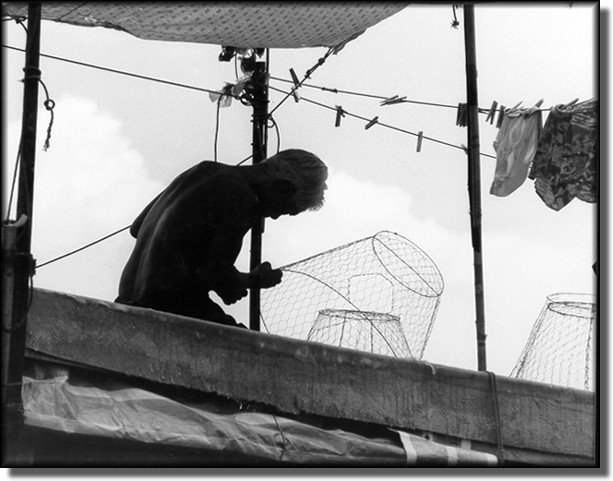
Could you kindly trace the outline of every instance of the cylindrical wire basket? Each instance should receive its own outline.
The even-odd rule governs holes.
[[[588,294],[557,293],[547,296],[546,302],[533,327],[527,342],[510,376],[517,378],[586,390],[594,390],[594,336],[596,308],[594,295]]]
[[[430,257],[409,240],[395,233],[384,231],[372,236],[330,250],[283,267],[283,280],[278,286],[262,291],[261,322],[264,331],[295,338],[309,340],[399,357],[410,357],[421,359],[435,319],[444,285],[440,272]],[[332,332],[340,315],[346,330],[342,338]],[[374,337],[363,336],[360,330],[369,327]],[[353,329],[360,324],[360,329]]]
[[[384,313],[347,310],[325,309],[320,312],[307,336],[307,340],[360,350],[377,354],[406,358],[411,357],[411,352],[403,332],[399,317]]]

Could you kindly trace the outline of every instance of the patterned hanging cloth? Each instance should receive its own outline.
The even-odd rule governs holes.
[[[576,197],[586,202],[595,203],[597,199],[597,181],[598,135],[597,127],[598,111],[598,100],[593,99],[573,105],[558,105],[552,109],[547,119],[540,138],[538,148],[528,178],[535,180],[535,190],[548,207],[558,211],[565,206]]]

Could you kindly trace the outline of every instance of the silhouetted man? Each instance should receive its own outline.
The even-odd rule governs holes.
[[[243,237],[261,217],[277,218],[282,215],[296,215],[307,210],[318,210],[323,204],[328,169],[316,155],[302,150],[284,150],[256,165],[236,166],[204,161],[181,174],[140,213],[129,230],[137,242],[122,274],[116,302],[155,309],[230,325],[241,326],[208,296],[213,290],[228,306],[246,296],[248,288],[270,288],[281,282],[282,272],[265,261],[249,273],[241,273],[233,266],[242,248]]]

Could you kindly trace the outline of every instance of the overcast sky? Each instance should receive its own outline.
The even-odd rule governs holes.
[[[425,140],[418,154],[414,136],[377,126],[365,131],[364,122],[348,117],[335,129],[335,113],[308,103],[289,100],[273,115],[280,131],[280,148],[302,148],[318,154],[330,167],[328,198],[322,211],[267,222],[262,257],[277,267],[383,230],[395,231],[415,243],[434,260],[446,281],[440,307],[424,360],[476,370],[472,257],[465,154],[460,150]],[[40,109],[36,173],[33,254],[40,264],[130,224],[146,203],[180,173],[201,160],[213,158],[216,111],[207,94],[41,58],[42,77],[56,105],[50,150],[41,151],[50,114]],[[558,213],[548,208],[536,194],[531,180],[506,199],[489,195],[496,160],[482,156],[483,235],[488,369],[508,376],[548,295],[559,292],[594,293],[595,287],[596,207],[576,199]],[[576,2],[571,9],[564,2],[507,7],[491,5],[476,6],[476,35],[480,107],[489,107],[494,100],[503,105],[531,105],[544,98],[543,107],[597,97],[597,4]],[[466,101],[463,30],[451,28],[452,6],[411,6],[368,30],[325,63],[309,81],[314,85],[385,96],[400,95],[412,100],[454,105]],[[45,21],[42,28],[41,52],[75,60],[216,90],[235,79],[234,64],[218,62],[219,46],[141,40],[115,30],[69,26]],[[34,279],[35,286],[113,301],[121,272],[134,240],[125,232],[87,250],[39,269]],[[466,128],[456,126],[456,109],[405,103],[381,107],[378,100],[303,88],[302,96],[398,127],[457,145],[466,144]],[[6,95],[4,165],[13,166],[19,135],[22,95],[23,53],[3,49]],[[234,164],[251,154],[251,109],[235,102],[220,112],[219,161]],[[301,76],[326,52],[324,48],[271,51],[271,76],[288,78],[290,66]],[[497,130],[480,115],[481,152],[492,155]],[[24,48],[26,35],[20,26],[4,22],[5,44]],[[270,129],[269,154],[277,150],[277,135]],[[248,241],[238,265],[246,270]],[[271,91],[271,107],[283,97]],[[246,300],[231,312],[245,313]],[[271,80],[273,87],[287,89],[287,84]]]

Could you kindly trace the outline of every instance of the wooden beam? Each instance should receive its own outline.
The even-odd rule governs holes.
[[[304,413],[381,424],[401,429],[425,431],[496,446],[497,428],[492,387],[488,374],[418,361],[388,357],[214,324],[208,322],[66,294],[36,289],[29,317],[27,345],[29,349],[62,359],[162,383],[216,393],[237,399],[268,404],[286,413]],[[595,393],[497,376],[497,385],[502,443],[511,452],[517,449],[594,460],[595,446]]]

